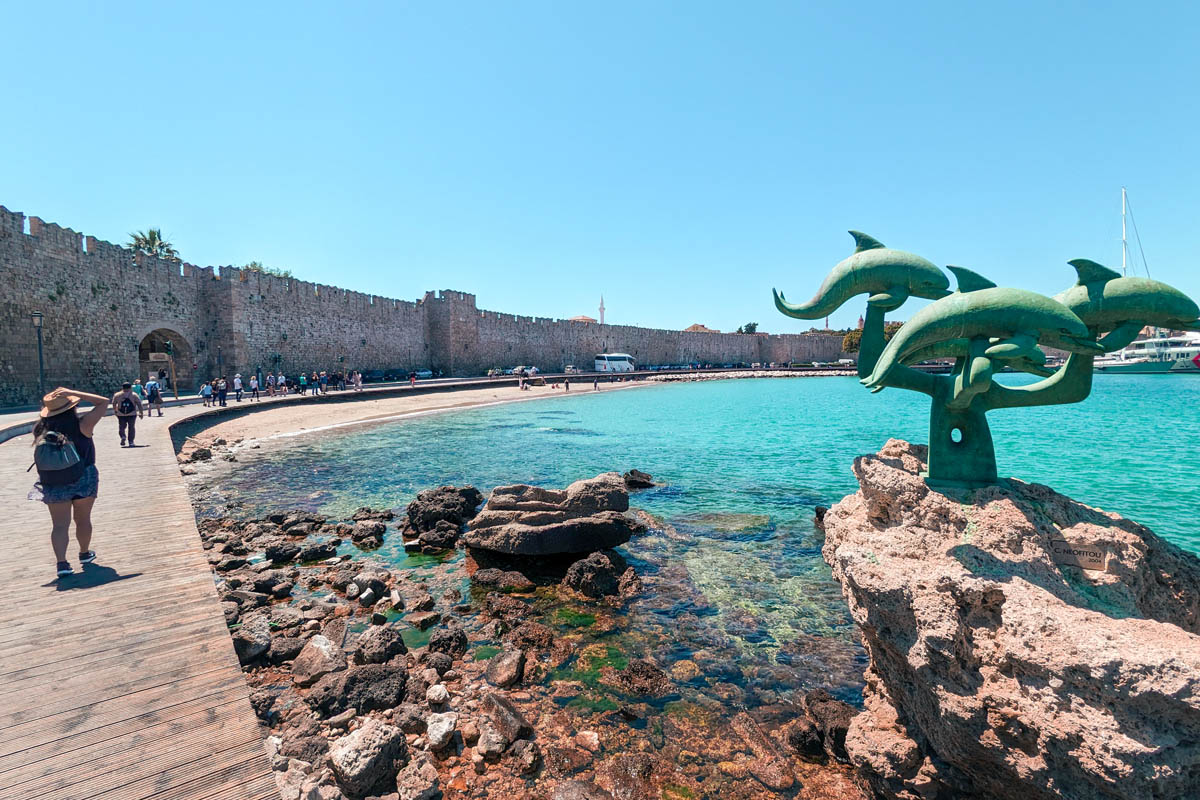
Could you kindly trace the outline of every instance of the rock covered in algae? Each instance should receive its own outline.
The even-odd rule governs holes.
[[[845,745],[861,776],[881,795],[901,798],[979,796],[1020,800],[1200,797],[1200,561],[1132,521],[1085,506],[1044,486],[1013,480],[977,491],[934,491],[918,476],[924,465],[925,449],[892,439],[877,455],[857,458],[853,468],[862,489],[828,510],[823,555],[841,584],[869,655],[865,709],[851,722]]]

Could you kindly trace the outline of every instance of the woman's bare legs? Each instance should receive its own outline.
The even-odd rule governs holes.
[[[72,505],[77,541],[81,553],[89,551],[92,534],[91,511],[97,497],[91,497],[74,500]],[[67,545],[64,541],[63,552],[65,553]]]
[[[69,540],[69,529],[71,520],[72,502],[61,502],[47,504],[52,521],[51,543],[58,562],[67,561],[67,551]],[[90,536],[90,524],[89,526],[89,538]]]

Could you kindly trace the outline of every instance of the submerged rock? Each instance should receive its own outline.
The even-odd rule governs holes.
[[[613,550],[590,553],[586,558],[574,562],[568,569],[562,582],[564,586],[575,590],[588,597],[596,598],[608,595],[617,595],[620,589],[619,585],[620,577],[626,568],[624,560]]]
[[[495,488],[484,508],[469,524],[463,540],[469,547],[511,555],[536,556],[582,553],[611,548],[622,544],[641,529],[641,524],[625,514],[629,507],[627,490],[619,474],[614,472],[573,483],[561,492],[522,484]]]
[[[622,475],[625,486],[630,489],[637,489],[650,488],[656,486],[651,475],[636,469],[631,469]]]
[[[853,467],[861,489],[826,512],[824,556],[841,585],[870,657],[864,710],[851,721],[844,745],[861,776],[881,795],[902,797],[973,796],[1019,800],[1200,797],[1200,576],[1200,561],[1132,521],[1082,505],[1044,486],[1012,480],[980,490],[932,490],[920,477],[926,449],[891,439],[877,455],[857,458]]]

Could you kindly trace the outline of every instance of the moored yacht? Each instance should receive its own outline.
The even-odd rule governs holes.
[[[1102,358],[1095,359],[1093,365],[1096,372],[1121,373],[1188,373],[1200,375],[1200,332],[1186,332],[1182,335],[1149,338],[1134,341],[1125,348]]]

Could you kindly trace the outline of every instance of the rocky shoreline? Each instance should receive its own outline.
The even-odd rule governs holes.
[[[921,477],[927,457],[926,448],[891,439],[877,455],[858,457],[853,466],[861,488],[826,512],[824,556],[840,583],[869,654],[865,710],[851,722],[845,745],[864,782],[880,797],[943,800],[951,798],[1134,800],[1200,797],[1200,560],[1133,521],[1083,505],[1046,487],[1011,479],[981,490],[932,490]]]
[[[693,661],[627,657],[599,639],[584,645],[572,627],[616,625],[629,605],[646,601],[641,575],[614,549],[656,522],[629,507],[629,491],[654,485],[646,473],[632,472],[606,473],[557,491],[525,486],[496,487],[486,501],[474,487],[441,487],[423,492],[403,511],[363,508],[341,521],[302,511],[272,513],[260,519],[204,519],[199,526],[256,712],[264,724],[278,782],[285,799],[484,797],[545,798],[640,798],[865,797],[852,782],[843,743],[853,708],[817,690],[790,714],[699,707],[681,699],[680,690],[706,680]],[[408,555],[404,568],[372,558],[372,550],[400,538]],[[222,444],[199,458],[223,458]]]

